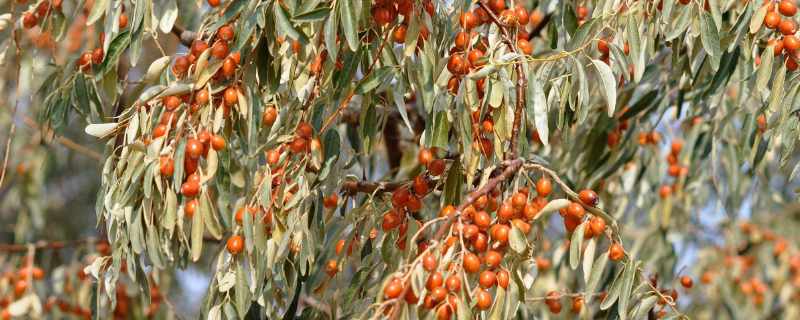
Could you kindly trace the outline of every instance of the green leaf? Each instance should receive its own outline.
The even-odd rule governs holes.
[[[248,0],[231,0],[226,6],[224,11],[213,29],[216,29],[222,26],[227,24],[240,14],[247,5]],[[299,38],[293,38],[294,39],[299,40]]]
[[[632,312],[631,319],[636,320],[641,320],[645,318],[650,310],[652,309],[655,304],[660,298],[656,295],[651,295],[643,299],[633,308]]]
[[[99,315],[99,290],[100,282],[98,281],[94,281],[91,287],[91,292],[90,309],[92,317],[93,320],[97,320]]]
[[[739,59],[740,49],[738,45],[733,52],[725,52],[721,60],[719,72],[714,73],[711,83],[705,94],[707,96],[715,96],[728,82],[735,69]]]
[[[66,35],[67,31],[67,20],[64,14],[61,10],[54,10],[52,18],[53,20],[53,36],[54,40],[59,42],[63,40]]]
[[[770,99],[768,107],[771,112],[776,112],[783,96],[784,86],[785,79],[787,70],[785,64],[777,72],[773,82],[772,89],[770,95]]]
[[[572,203],[566,199],[557,199],[549,202],[538,212],[534,218],[535,220],[543,216],[545,216],[563,209],[566,209]]]
[[[628,304],[634,284],[634,281],[639,262],[634,259],[629,261],[623,273],[622,278],[621,289],[619,295],[619,300],[618,311],[620,316],[623,320],[627,318]]]
[[[100,138],[110,133],[118,127],[118,123],[99,123],[97,124],[89,124],[85,129],[86,133],[95,137]]]
[[[625,271],[630,264],[624,267],[617,275],[605,299],[601,302],[600,307],[601,310],[606,310],[613,305],[617,300],[619,296],[621,288],[623,275]]]
[[[329,16],[330,12],[331,12],[331,8],[326,7],[322,7],[298,15],[292,18],[291,17],[291,21],[299,23],[309,22],[313,22],[318,21],[324,19]]]
[[[130,35],[130,31],[125,31],[113,39],[109,46],[108,52],[106,53],[105,57],[96,74],[96,78],[101,78],[109,71],[116,66],[120,56],[123,53],[130,42],[131,38]],[[99,2],[94,4],[97,6]],[[106,0],[99,0],[102,1],[108,1]]]
[[[714,70],[718,71],[722,53],[720,46],[720,39],[716,25],[709,13],[705,11],[701,11],[701,19],[700,23],[701,27],[701,38],[703,46],[706,51],[711,57],[711,65]]]
[[[345,293],[343,301],[345,304],[345,310],[348,310],[351,305],[353,304],[355,296],[360,292],[368,277],[372,272],[373,266],[364,266],[356,272],[351,280],[349,285]]]
[[[439,111],[436,115],[433,125],[432,139],[431,146],[436,147],[444,148],[447,146],[449,133],[451,125],[450,121],[448,119],[445,111]]]
[[[296,28],[290,20],[289,22],[289,14],[283,6],[276,2],[274,5],[274,11],[276,20],[278,24],[281,28],[286,33],[287,37],[298,41],[302,44],[305,45],[309,43],[309,40],[305,34],[301,30]]]
[[[596,18],[592,18],[581,25],[578,28],[575,32],[573,37],[570,42],[569,47],[569,51],[575,50],[583,45],[588,37],[589,37],[592,30],[594,30],[595,24],[598,20]]]
[[[601,82],[602,87],[601,92],[607,103],[608,108],[608,116],[613,118],[616,105],[616,100],[617,96],[616,91],[617,82],[610,68],[606,63],[593,59],[592,62],[600,76],[598,80]]]
[[[511,229],[509,236],[509,244],[512,249],[517,252],[521,254],[527,250],[527,243],[526,238],[522,230],[515,227]]]
[[[750,22],[749,29],[750,33],[754,34],[758,32],[758,31],[764,23],[764,20],[768,11],[768,6],[760,6],[755,12],[752,17]]]
[[[633,12],[627,16],[626,32],[628,39],[629,50],[634,69],[634,82],[639,83],[643,74],[645,65],[644,60],[644,52],[642,44],[640,40],[640,36],[637,23],[633,16]]]
[[[235,296],[237,311],[241,318],[245,318],[244,317],[250,307],[251,293],[247,283],[246,274],[244,270],[241,265],[237,263],[236,268],[236,273],[235,292]]]
[[[338,160],[341,148],[341,139],[337,130],[327,130],[324,135],[323,140],[323,146],[325,147],[324,158],[321,168],[318,174],[318,180],[321,181],[326,178],[336,164]]]
[[[589,220],[586,220],[579,225],[572,234],[570,243],[570,247],[569,258],[570,266],[574,271],[578,267],[580,260],[583,239],[584,237],[584,232]]]
[[[587,304],[589,303],[598,285],[603,273],[604,273],[605,267],[609,259],[608,258],[609,254],[610,253],[606,252],[601,255],[597,259],[594,264],[586,282],[585,299]]]
[[[191,243],[190,254],[192,261],[198,261],[202,253],[203,239],[203,233],[204,229],[203,220],[202,214],[196,214],[192,216],[191,237]],[[200,209],[202,210],[202,204]]]
[[[692,13],[692,9],[695,6],[684,6],[680,16],[677,22],[670,32],[667,35],[665,39],[666,41],[670,41],[676,38],[680,35],[684,33],[684,32],[688,27],[691,22],[693,17]]]
[[[94,3],[91,11],[87,19],[87,25],[90,25],[102,17],[109,5],[110,0],[98,0],[94,2]]]
[[[371,149],[378,126],[376,113],[375,106],[370,103],[365,108],[362,106],[360,117],[360,127],[361,135],[363,142],[364,149],[366,154],[369,154]]]
[[[563,18],[564,27],[570,36],[574,35],[576,30],[579,26],[577,16],[575,11],[571,4],[566,4],[566,7],[564,11]]]
[[[355,89],[355,93],[361,95],[365,94],[372,91],[380,85],[384,80],[384,79],[389,72],[394,68],[390,66],[385,66],[373,71],[368,75],[360,81]]]
[[[497,286],[497,292],[496,290],[495,298],[492,304],[492,307],[487,318],[489,320],[500,320],[502,315],[505,302],[505,298],[506,290],[499,286]]]
[[[358,17],[355,10],[354,5],[352,1],[338,1],[339,8],[339,12],[341,19],[343,30],[346,40],[351,51],[355,51],[358,46],[358,42],[359,40],[357,31],[358,31],[357,25]]]
[[[548,108],[546,99],[541,79],[537,77],[530,80],[534,88],[528,90],[528,102],[533,104],[535,126],[543,145],[547,146],[549,139],[548,112]]]
[[[764,51],[761,56],[761,62],[758,68],[756,82],[756,87],[758,91],[763,91],[766,87],[772,75],[772,71],[773,67],[775,44],[766,47]]]

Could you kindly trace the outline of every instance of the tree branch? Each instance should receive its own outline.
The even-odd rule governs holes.
[[[516,107],[514,113],[514,121],[512,129],[512,135],[509,148],[504,157],[505,160],[514,159],[517,157],[517,143],[521,122],[521,114],[523,109],[526,83],[525,76],[521,63],[515,63],[515,69],[518,77],[516,95],[517,96]],[[499,28],[504,37],[503,41],[507,44],[510,50],[515,53],[518,53],[516,44],[512,40],[513,38],[509,35],[508,31],[489,7],[484,0],[480,0],[476,3],[487,12],[489,17]]]
[[[528,41],[532,41],[535,37],[540,36],[541,31],[545,28],[552,17],[552,14],[548,14],[543,17],[543,19],[530,31]]]

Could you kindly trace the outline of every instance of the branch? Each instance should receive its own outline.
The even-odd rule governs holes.
[[[543,18],[540,22],[540,23],[535,26],[534,27],[529,34],[529,36],[528,40],[530,41],[534,39],[535,37],[540,36],[541,31],[545,28],[552,17],[552,14],[548,14],[543,17]]]
[[[505,169],[498,175],[490,180],[482,187],[474,192],[470,193],[464,201],[456,208],[456,212],[450,216],[446,218],[433,238],[433,243],[438,243],[447,232],[454,221],[461,216],[461,212],[476,200],[482,196],[490,193],[496,187],[511,177],[512,175],[520,170],[525,162],[525,159],[520,157],[510,161],[505,161],[499,165],[505,165]],[[389,319],[394,320],[399,315],[400,305],[404,300],[403,297],[407,294],[411,287],[410,285],[404,285],[402,292],[392,308],[392,312]],[[414,264],[419,263],[420,259],[416,259]],[[414,266],[412,265],[410,269],[413,270]]]
[[[521,123],[521,115],[523,108],[525,94],[524,92],[526,84],[525,75],[521,63],[515,63],[515,69],[518,77],[517,82],[517,96],[516,107],[514,113],[514,121],[512,129],[512,134],[510,146],[503,159],[516,159],[518,150],[517,143]],[[497,17],[489,7],[484,0],[480,0],[476,3],[488,14],[490,19],[498,26],[504,37],[503,41],[506,43],[512,52],[518,53],[516,44],[511,40],[513,39],[509,34],[503,23],[500,22]]]
[[[59,136],[54,138],[65,146],[94,160],[101,161],[102,159],[102,155],[94,151],[84,147],[79,144],[72,141],[64,137]],[[18,116],[26,125],[35,130],[42,131],[41,127],[34,121],[23,114],[18,114],[14,113],[8,106],[4,104],[3,107],[9,111],[14,115]],[[47,136],[53,136],[53,131],[48,129],[46,133]]]
[[[181,43],[182,44],[187,47],[191,47],[194,42],[197,38],[197,33],[187,30],[182,27],[178,24],[174,22],[171,32],[178,37]]]
[[[31,247],[36,250],[42,250],[51,249],[56,250],[69,247],[77,247],[90,244],[108,243],[108,240],[103,238],[87,238],[82,240],[68,241],[40,241],[35,243],[19,244],[4,244],[0,243],[0,252],[15,252],[26,251]],[[221,240],[210,237],[203,237],[203,242],[218,243]]]

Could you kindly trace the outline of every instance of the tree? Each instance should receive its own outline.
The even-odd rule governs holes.
[[[760,3],[731,1],[555,1],[307,0],[109,1],[9,0],[0,19],[3,103],[6,143],[0,187],[3,208],[0,253],[0,318],[183,318],[169,298],[181,295],[176,269],[211,267],[204,299],[187,310],[207,319],[367,319],[646,318],[794,319],[800,317],[800,220],[794,178],[800,166],[794,146],[798,138],[798,42],[794,0]]]

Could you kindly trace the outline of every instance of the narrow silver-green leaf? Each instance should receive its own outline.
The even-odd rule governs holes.
[[[605,269],[605,267],[609,259],[608,258],[609,254],[610,253],[606,252],[601,255],[598,258],[595,262],[589,275],[588,276],[588,281],[586,282],[585,299],[587,304],[590,302]]]
[[[629,261],[623,273],[621,287],[619,296],[619,300],[618,311],[620,318],[624,320],[627,319],[628,304],[630,297],[634,284],[635,275],[638,268],[639,261],[634,259]]]
[[[339,9],[339,13],[341,17],[341,21],[345,38],[347,42],[350,49],[353,50],[358,46],[357,20],[358,18],[352,1],[338,1]]]
[[[764,51],[761,56],[761,62],[758,68],[756,82],[756,87],[758,91],[763,91],[766,87],[772,75],[772,71],[774,59],[774,54],[775,46],[774,44],[767,47]]]
[[[651,295],[646,298],[642,299],[632,310],[631,319],[636,320],[640,320],[644,319],[647,315],[650,309],[652,309],[655,304],[660,298],[656,295]]]
[[[570,245],[570,251],[569,256],[570,266],[574,271],[578,267],[580,260],[581,253],[582,243],[584,236],[584,230],[588,223],[588,220],[586,220],[577,227],[573,233],[571,238]]]

